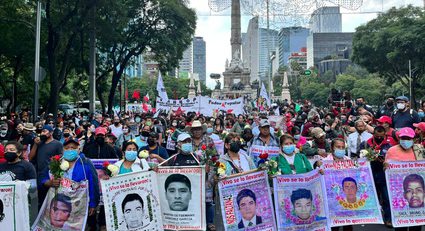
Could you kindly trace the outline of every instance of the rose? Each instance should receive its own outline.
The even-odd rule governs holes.
[[[268,158],[268,154],[264,152],[265,153],[262,153],[259,155],[260,159],[267,159]]]
[[[218,158],[217,156],[213,156],[211,159],[211,160],[213,163],[217,162]]]
[[[367,155],[370,153],[365,149],[364,149],[360,151],[360,158],[364,158],[368,156]]]
[[[104,161],[102,165],[105,169],[106,168],[111,164],[107,161]]]
[[[107,166],[107,168],[111,173],[112,176],[116,176],[118,174],[119,168],[116,166],[111,164]]]
[[[60,169],[64,171],[67,171],[68,170],[70,166],[69,167],[69,162],[64,160],[63,159],[60,165]]]
[[[138,156],[140,157],[138,158],[145,159],[149,157],[149,152],[146,150],[141,150],[143,151],[140,151]]]
[[[204,152],[207,148],[207,147],[204,143],[201,147],[201,148]]]
[[[51,158],[54,160],[59,161],[61,157],[59,156],[61,155],[56,155]]]

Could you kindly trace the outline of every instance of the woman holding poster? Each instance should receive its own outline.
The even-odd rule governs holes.
[[[300,174],[309,172],[313,170],[311,164],[307,158],[304,154],[299,152],[299,151],[295,146],[295,141],[293,137],[285,134],[280,137],[280,155],[276,159],[278,166],[278,171],[285,175],[290,174]]]
[[[139,159],[137,149],[138,151],[138,146],[135,142],[131,141],[130,141],[123,143],[124,158],[113,165],[117,166],[119,169],[119,173],[117,174],[122,174],[139,171],[148,170],[149,170],[149,166],[146,160],[142,158],[143,159]]]
[[[228,176],[252,170],[256,168],[254,163],[250,157],[244,153],[240,152],[241,146],[240,137],[235,133],[229,133],[225,139],[225,146],[227,153],[220,158],[219,162],[225,164],[225,175]]]

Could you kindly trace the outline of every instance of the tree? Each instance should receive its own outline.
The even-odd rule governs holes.
[[[404,85],[408,89],[409,87],[409,68],[408,63],[410,59],[413,70],[412,75],[412,90],[411,101],[416,103],[416,89],[424,88],[425,84],[419,80],[425,75],[425,64],[424,60],[425,50],[425,11],[420,7],[414,7],[410,5],[398,9],[392,8],[385,13],[370,21],[365,25],[357,27],[353,39],[353,49],[352,60],[356,63],[364,67],[370,72],[377,73],[384,78],[389,85],[397,81]]]

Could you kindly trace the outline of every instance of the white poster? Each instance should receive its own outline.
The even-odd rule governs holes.
[[[159,167],[158,172],[158,185],[160,194],[162,217],[164,226],[164,229],[173,230],[205,230],[206,226],[205,203],[205,171],[204,167],[190,166],[192,167]]]
[[[17,231],[26,230],[30,230],[29,217],[28,196],[27,183],[20,181],[14,182],[0,182],[0,230]]]
[[[162,223],[160,207],[160,201],[158,197],[158,193],[156,173],[152,171],[140,171],[142,172],[137,172],[120,175],[113,177],[108,180],[101,180],[102,192],[104,201],[107,230],[117,230],[121,231],[125,230],[152,231],[157,231],[162,230]]]

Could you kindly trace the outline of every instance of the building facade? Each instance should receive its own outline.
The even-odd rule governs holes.
[[[279,57],[279,65],[284,66],[289,66],[290,63],[288,59],[291,55],[291,53],[300,51],[302,48],[307,46],[307,39],[310,30],[308,28],[298,27],[287,27],[281,29],[278,35]]]
[[[204,85],[206,82],[206,44],[203,38],[204,37],[194,37],[193,42],[193,72],[198,74],[199,78],[199,80],[203,82]]]
[[[183,52],[183,56],[181,60],[179,61],[178,76],[178,77],[187,78],[189,77],[189,73],[192,74],[193,72],[193,42],[192,42],[187,49]]]
[[[311,16],[309,24],[311,32],[312,33],[319,33],[338,32],[342,32],[342,16],[340,12],[340,7],[321,7],[314,11],[312,15]]]

